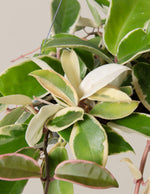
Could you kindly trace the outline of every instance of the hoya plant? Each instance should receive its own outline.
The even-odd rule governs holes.
[[[82,186],[101,190],[109,188],[110,192],[112,187],[119,187],[119,182],[107,167],[107,160],[109,156],[130,151],[134,153],[134,148],[120,135],[119,131],[138,133],[147,137],[147,144],[141,160],[140,168],[138,169],[129,158],[124,157],[122,161],[126,162],[134,178],[135,188],[135,194],[139,194],[141,184],[144,186],[143,194],[150,194],[150,178],[144,179],[143,177],[144,169],[148,153],[150,150],[150,81],[149,77],[150,71],[150,1],[146,0],[85,0],[93,19],[82,17],[81,10],[80,1],[76,0],[54,0],[50,2],[51,26],[47,38],[43,40],[39,52],[25,59],[20,64],[15,64],[0,75],[0,110],[6,113],[0,122],[0,193],[11,194],[18,194],[22,193],[25,186],[30,178],[40,179],[43,186],[43,194],[73,194],[73,184],[78,184]],[[66,146],[70,147],[73,157],[69,158]]]

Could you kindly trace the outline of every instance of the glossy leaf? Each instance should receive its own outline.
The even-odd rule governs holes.
[[[24,110],[22,107],[19,107],[15,109],[10,112],[11,113],[6,114],[6,115],[0,122],[0,127],[2,127],[8,125],[15,124],[22,114],[23,114]]]
[[[95,69],[86,75],[86,76],[82,81],[79,87],[82,93],[82,95],[81,99],[87,98],[88,97],[95,93],[99,90],[104,87],[111,82],[116,78],[122,73],[128,70],[130,70],[129,68],[118,64],[108,64],[101,66]]]
[[[80,11],[80,5],[78,1],[76,0],[63,0],[61,4],[57,15],[55,20],[53,29],[55,34],[60,33],[72,33],[74,30],[75,24],[77,19],[78,19]],[[58,0],[53,0],[51,4],[51,18],[53,19],[55,14],[60,1]]]
[[[67,103],[68,104],[72,106],[73,105],[77,105],[78,101],[78,97],[76,93],[76,92],[72,86],[64,77],[57,73],[53,71],[47,70],[38,70],[33,72],[29,74],[33,76],[34,76],[45,89],[50,92],[55,96],[61,99]]]
[[[31,57],[30,59],[42,69],[47,70],[52,70],[52,69],[47,63],[40,59],[35,57]]]
[[[57,58],[47,55],[41,55],[43,56],[39,56],[38,58],[48,64],[50,67],[51,68],[58,73],[62,75],[64,75],[64,73],[60,62]]]
[[[68,160],[68,156],[67,151],[64,147],[58,147],[56,148],[49,153],[49,168],[50,176],[52,177],[54,176],[54,172],[58,164],[65,160]]]
[[[51,181],[49,185],[48,194],[71,194],[75,193],[73,191],[73,184],[68,182],[56,180],[52,181]]]
[[[89,1],[90,0],[86,0],[86,1],[91,12],[96,24],[97,24],[97,27],[99,27],[101,23],[101,19],[99,14],[97,10]]]
[[[78,48],[83,49],[90,52],[95,54],[102,58],[109,63],[112,63],[112,60],[103,53],[103,51],[93,44],[87,41],[85,41],[73,35],[59,34],[49,39],[46,43],[43,49],[45,50],[51,48],[49,47],[69,48],[67,47],[72,48]]]
[[[24,95],[20,95],[16,94],[17,95],[10,95],[2,97],[0,97],[0,103],[4,104],[8,104],[23,105],[28,105],[32,103],[31,97],[30,99],[29,97]]]
[[[107,21],[106,21],[104,37],[104,40],[107,47],[110,52],[115,55],[117,54],[118,47],[120,42],[125,36],[127,34],[133,30],[137,28],[143,28],[146,21],[147,22],[150,18],[150,14],[149,9],[150,5],[150,1],[144,0],[121,0],[123,1],[117,0],[112,0],[111,2],[111,6]]]
[[[82,108],[78,107],[69,107],[65,108],[57,112],[52,119],[51,119],[47,122],[47,126],[49,130],[55,132],[63,130],[67,128],[78,121],[79,120],[83,120],[83,118],[84,110]]]
[[[134,66],[133,71],[133,84],[137,94],[140,100],[147,109],[150,110],[150,96],[149,89],[150,81],[149,76],[146,75],[149,75],[150,71],[150,65],[146,63],[138,63]]]
[[[22,123],[28,124],[28,120],[29,122],[33,116],[30,112],[26,112],[24,111],[20,116],[16,122],[14,123],[17,124],[24,124]]]
[[[109,6],[110,3],[109,0],[93,0],[96,1],[101,7],[102,5]]]
[[[138,180],[142,178],[142,176],[141,172],[133,163],[130,159],[126,158],[122,159],[121,161],[126,163],[127,164],[129,168],[131,173],[136,180]]]
[[[133,92],[132,86],[121,86],[119,89],[125,93],[129,96],[130,96],[134,93]]]
[[[28,96],[31,98],[33,98],[33,96],[40,96],[47,92],[40,86],[40,85],[33,77],[29,76],[29,73],[35,70],[39,69],[39,68],[34,62],[30,61],[27,61],[23,62],[18,65],[12,67],[8,69],[0,75],[0,92],[5,96],[9,95],[20,94]]]
[[[137,29],[133,31],[121,41],[118,52],[117,56],[118,58],[118,62],[124,64],[128,62],[129,61],[134,60],[132,59],[136,58],[143,53],[150,51],[150,33],[145,31],[144,29]]]
[[[65,141],[69,143],[69,141],[71,133],[73,126],[73,125],[69,127],[65,130],[59,131],[58,133]]]
[[[121,91],[120,90],[110,86],[107,86],[103,88],[98,91],[91,96],[89,97],[88,98],[92,100],[107,102],[131,102],[131,98],[125,93]]]
[[[147,136],[150,137],[150,118],[149,114],[137,113],[132,113],[131,115],[125,118],[116,120],[112,122],[109,123],[109,126],[115,129],[118,129],[122,131],[128,132],[132,133],[130,132],[137,132]]]
[[[107,137],[105,131],[98,121],[92,116],[87,114],[86,114],[83,121],[78,121],[74,126],[72,130],[69,143],[72,151],[75,157],[75,158],[80,159],[87,160],[99,163],[99,164],[104,165],[106,164],[108,153],[108,146]]]
[[[49,153],[49,166],[50,176],[53,177],[54,175],[55,168],[56,168],[58,164],[65,160],[68,160],[68,156],[67,151],[64,147],[58,147],[53,150],[53,151]],[[73,194],[73,185],[70,183],[62,181],[56,180],[52,181],[51,181],[49,186],[48,193],[49,194]]]
[[[92,70],[94,67],[94,58],[92,53],[83,49],[77,48],[74,49],[77,54],[84,63],[89,70]]]
[[[92,188],[102,189],[112,187],[118,187],[118,184],[114,177],[112,176],[110,172],[103,167],[93,162],[81,160],[69,160],[63,162],[58,165],[55,171],[55,179],[62,180],[74,183],[80,184],[80,185]]]
[[[27,182],[27,180],[15,181],[4,181],[0,180],[0,193],[5,194],[20,194],[22,193],[25,186]]]
[[[41,170],[38,164],[35,160],[28,156],[26,156],[22,154],[14,153],[16,154],[8,154],[0,155],[0,179],[5,180],[13,181],[14,180],[22,180],[32,178],[40,178],[41,176]]]
[[[95,115],[93,116],[99,117],[105,119],[111,120],[115,119],[119,119],[127,116],[131,114],[137,107],[139,103],[138,101],[130,101],[132,102],[127,103],[129,102],[104,102],[96,104],[90,112],[90,114]]]
[[[34,146],[41,138],[43,133],[43,126],[47,119],[53,116],[60,108],[61,107],[57,104],[58,105],[51,104],[50,105],[46,105],[42,107],[38,113],[38,114],[35,115],[31,120],[28,126],[26,133],[25,138],[27,142],[30,146]]]
[[[22,148],[16,152],[22,154],[29,156],[30,157],[31,157],[37,161],[40,157],[40,150],[35,148],[24,147],[26,148]]]
[[[16,152],[19,149],[27,146],[27,144],[25,140],[25,134],[27,127],[27,125],[25,124],[12,124],[14,125],[9,125],[1,127],[0,130],[0,154]]]
[[[61,56],[61,63],[64,71],[67,77],[67,78],[75,89],[76,89],[77,92],[78,90],[78,88],[81,82],[80,73],[80,67],[78,58],[75,52],[76,51],[70,50],[72,51],[64,50]]]
[[[134,150],[133,149],[129,143],[125,141],[125,139],[111,128],[105,125],[102,125],[105,130],[107,134],[108,140],[109,155],[122,153],[123,152],[131,151],[134,152]]]

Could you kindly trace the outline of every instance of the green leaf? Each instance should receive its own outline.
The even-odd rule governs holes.
[[[31,73],[29,74],[35,77],[44,88],[50,92],[55,96],[62,99],[64,101],[68,104],[72,106],[73,105],[77,105],[78,103],[78,98],[77,94],[75,90],[72,86],[64,77],[57,73],[53,71],[47,70],[38,70]]]
[[[26,112],[24,111],[15,123],[16,124],[24,124],[22,123],[28,124],[28,120],[29,122],[30,120],[33,116],[30,112]]]
[[[96,24],[97,24],[97,26],[98,28],[101,24],[101,19],[99,14],[96,8],[90,4],[89,0],[86,0],[86,1],[91,12]]]
[[[39,56],[38,58],[45,62],[49,65],[49,68],[50,66],[53,70],[62,75],[64,75],[64,72],[61,65],[60,61],[56,58],[51,56],[43,55],[44,56]]]
[[[58,164],[65,160],[68,160],[68,156],[67,151],[64,147],[58,147],[56,148],[49,153],[49,168],[50,176],[53,177],[54,175],[55,168],[56,168]]]
[[[23,105],[28,105],[32,103],[31,97],[30,99],[28,96],[22,95],[7,95],[9,96],[0,97],[0,103],[7,104]]]
[[[60,108],[61,107],[57,104],[53,105],[55,104],[49,104],[51,105],[46,105],[42,107],[38,113],[38,114],[35,115],[31,120],[28,126],[26,133],[25,138],[27,142],[30,146],[34,146],[41,138],[43,133],[43,126],[47,119],[53,116]]]
[[[83,118],[84,110],[82,108],[78,107],[68,107],[66,108],[65,108],[57,112],[52,119],[50,119],[47,123],[47,128],[51,131],[55,132],[63,130],[67,128],[79,120],[83,120]]]
[[[105,131],[98,121],[92,116],[87,114],[86,114],[83,121],[78,121],[74,126],[72,130],[69,143],[72,151],[74,155],[77,159],[80,159],[92,161],[96,162],[102,165],[105,165],[107,160],[108,152],[108,146],[107,137]]]
[[[85,41],[77,37],[77,36],[65,34],[59,34],[49,39],[46,43],[43,49],[45,50],[50,48],[51,47],[68,48],[68,47],[71,48],[78,48],[88,51],[97,55],[102,58],[109,63],[112,63],[112,60],[103,53],[103,51],[93,44],[88,41]]]
[[[19,149],[23,147],[27,146],[27,144],[25,140],[25,134],[27,127],[27,125],[25,124],[14,124],[16,125],[12,124],[14,125],[8,125],[0,128],[0,154],[16,152]]]
[[[0,91],[4,96],[16,94],[20,94],[25,95],[31,98],[33,98],[33,96],[40,96],[44,94],[46,92],[34,78],[28,75],[31,72],[40,68],[33,62],[31,61],[26,61],[24,62],[23,62],[18,65],[12,67],[8,69],[3,73],[0,76]]]
[[[74,183],[80,184],[80,185],[92,188],[102,189],[112,187],[118,187],[118,184],[114,177],[112,176],[110,172],[103,167],[93,162],[81,160],[69,160],[63,162],[58,165],[55,171],[55,179],[62,180]]]
[[[80,10],[80,5],[78,1],[76,0],[63,0],[61,4],[58,12],[54,23],[53,28],[55,34],[62,33],[72,33],[74,31],[75,23],[79,16]],[[55,14],[60,1],[58,0],[53,0],[51,4],[51,14],[52,14],[51,18],[53,19]]]
[[[110,2],[107,0],[93,0],[96,1],[100,6],[104,5],[105,6],[109,6]]]
[[[134,93],[133,92],[132,86],[121,86],[119,89],[125,93],[129,96],[130,96]]]
[[[0,127],[2,127],[8,125],[15,124],[15,123],[20,117],[24,111],[25,110],[21,107],[19,107],[13,110],[4,117],[0,122]]]
[[[137,132],[147,136],[150,137],[150,116],[149,114],[139,113],[132,113],[131,115],[125,118],[116,120],[112,122],[109,122],[108,125],[114,129],[118,129],[122,131],[128,132],[132,133],[130,132]]]
[[[51,181],[49,185],[48,194],[71,194],[75,193],[73,191],[73,184],[63,181],[55,180],[53,181]]]
[[[85,50],[78,48],[76,48],[74,49],[77,54],[85,64],[88,69],[88,70],[92,70],[94,67],[94,58],[92,53]]]
[[[80,15],[80,17],[77,24],[76,25],[75,31],[82,30],[83,28],[84,27],[88,27],[86,26],[94,28],[98,27],[98,26],[95,21],[92,20],[88,18],[82,17]]]
[[[40,178],[41,176],[41,170],[38,164],[35,160],[28,156],[21,154],[16,153],[12,154],[13,153],[9,154],[0,155],[0,179],[5,180],[13,181],[14,180],[22,180],[32,178]]]
[[[127,34],[133,30],[137,28],[143,28],[146,21],[147,22],[150,18],[150,14],[149,9],[150,5],[150,1],[144,0],[121,0],[123,1],[117,0],[112,0],[111,2],[111,6],[109,16],[106,22],[104,36],[104,40],[106,45],[108,49],[112,54],[116,55],[117,53],[118,48],[121,41],[125,36]]]
[[[105,125],[102,125],[106,132],[107,133],[108,141],[109,155],[122,153],[123,152],[131,151],[134,152],[133,148],[130,145],[130,144],[125,141],[125,139],[111,128]]]
[[[0,180],[0,193],[5,194],[20,194],[22,193],[25,186],[27,182],[27,180],[15,181],[4,181]]]
[[[64,147],[58,147],[53,150],[53,151],[49,153],[49,166],[50,176],[53,177],[54,175],[55,168],[56,168],[58,164],[65,160],[68,160],[68,156],[67,151]],[[56,180],[52,181],[51,181],[49,186],[48,193],[49,194],[73,194],[73,184],[62,181]]]
[[[9,194],[18,194],[22,193],[23,190],[27,182],[27,180],[17,181],[4,181],[0,180],[0,193]],[[40,155],[40,150],[39,150],[32,148],[23,148],[19,150],[16,152],[24,154],[31,157],[36,160],[39,159]]]
[[[30,157],[31,157],[37,161],[40,157],[40,150],[35,148],[24,147],[26,148],[22,148],[16,152],[22,154],[29,156]]]
[[[132,102],[127,103],[129,102],[104,102],[96,104],[90,112],[90,114],[95,115],[93,116],[99,117],[105,119],[111,120],[115,119],[119,119],[127,116],[131,114],[137,107],[139,103],[138,101],[130,101]]]
[[[69,141],[71,133],[73,126],[72,125],[65,130],[59,131],[58,133],[65,141],[69,143]]]
[[[144,63],[140,62],[142,63],[138,63],[134,66],[133,71],[133,84],[137,94],[140,100],[147,109],[150,110],[150,96],[149,89],[150,81],[149,76],[146,75],[149,75],[150,71],[150,64]]]
[[[118,62],[124,64],[132,60],[140,55],[141,54],[150,51],[150,33],[145,32],[145,30],[143,29],[136,29],[133,31],[121,41],[117,55],[118,59]]]

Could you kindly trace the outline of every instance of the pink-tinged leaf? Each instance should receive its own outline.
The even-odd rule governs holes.
[[[16,153],[9,153],[11,154],[6,154],[0,155],[0,179],[5,180],[11,181],[22,180],[32,178],[40,178],[42,173],[41,174],[41,169],[37,162],[37,161],[30,157],[22,154]]]
[[[97,189],[103,189],[113,187],[118,187],[118,183],[117,182],[111,173],[105,168],[94,162],[82,160],[68,160],[59,164],[56,169],[54,177],[55,179],[65,181],[79,184],[83,186],[92,188]]]

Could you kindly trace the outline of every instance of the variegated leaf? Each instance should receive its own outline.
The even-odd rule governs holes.
[[[17,95],[10,95],[2,97],[0,97],[0,103],[4,104],[8,104],[23,105],[28,105],[32,103],[32,99],[30,97],[23,95],[15,94]]]
[[[90,114],[95,115],[93,116],[99,117],[105,119],[111,120],[115,119],[119,119],[127,116],[131,114],[137,107],[139,103],[138,101],[130,101],[132,102],[127,103],[129,102],[104,102],[96,104],[90,112]]]
[[[75,157],[75,158],[80,159],[87,160],[91,161],[96,162],[104,166],[105,166],[107,160],[108,154],[108,145],[107,136],[104,129],[103,128],[99,122],[91,115],[85,114],[84,116],[84,120],[82,121],[78,121],[74,126],[72,130],[69,143],[72,151]]]
[[[82,108],[76,107],[69,107],[65,108],[57,112],[52,119],[51,119],[47,122],[47,126],[49,129],[50,130],[54,132],[56,131],[60,131],[65,129],[67,128],[79,120],[82,120],[83,118],[84,110]]]
[[[27,129],[25,138],[27,142],[30,146],[34,146],[41,138],[43,133],[43,126],[47,119],[55,114],[61,107],[58,105],[51,104],[49,105],[43,106],[38,113],[38,114],[35,115],[31,120],[29,124]]]
[[[77,105],[78,103],[78,98],[77,94],[75,90],[72,86],[64,77],[57,73],[51,70],[38,70],[31,73],[29,74],[33,76],[34,76],[45,89],[50,92],[57,97],[61,99],[67,103],[68,104],[72,106],[73,105]]]
[[[99,90],[104,87],[110,83],[122,73],[128,70],[130,70],[129,68],[118,64],[106,64],[108,65],[104,65],[97,68],[92,71],[84,78],[79,87],[82,93],[82,95],[81,99],[87,98],[88,97],[95,93]]]
[[[70,50],[64,50],[61,56],[61,61],[63,69],[68,79],[72,85],[76,90],[78,92],[79,92],[78,89],[81,82],[80,73],[80,67],[78,58],[74,50],[68,51]]]
[[[91,96],[89,97],[88,98],[92,100],[107,102],[131,102],[131,98],[125,93],[116,88],[109,86],[107,86],[103,88],[98,91]]]

